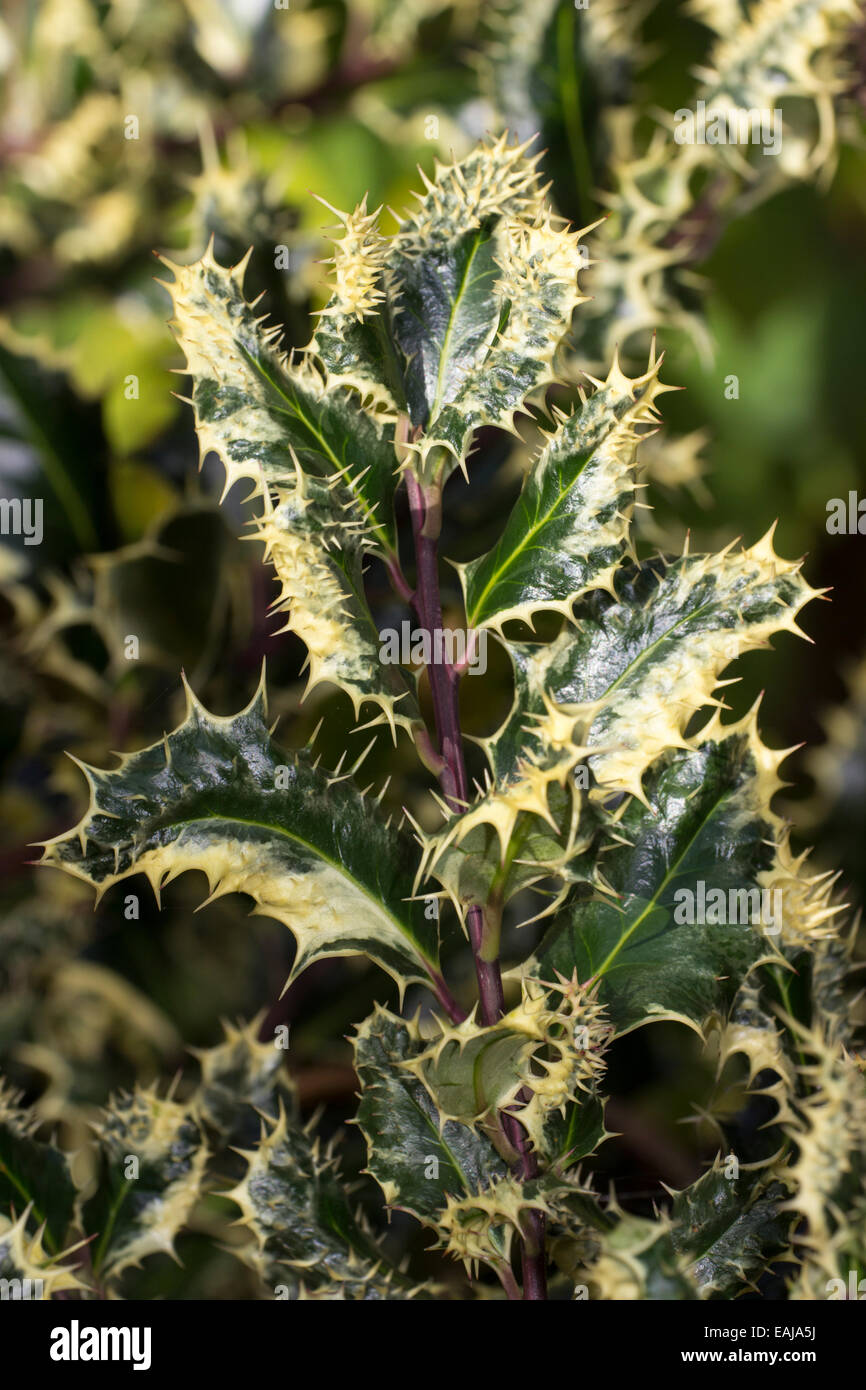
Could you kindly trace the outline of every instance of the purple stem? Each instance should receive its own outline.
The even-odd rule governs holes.
[[[443,977],[439,973],[431,972],[431,988],[453,1024],[463,1022],[467,1016],[466,1012],[457,1002],[452,995]]]
[[[410,470],[406,479],[415,544],[417,579],[413,602],[420,622],[430,635],[430,651],[435,651],[434,633],[443,627],[437,548],[441,517],[439,489],[426,493]],[[457,814],[468,805],[468,784],[459,719],[459,674],[446,659],[427,666],[440,754],[444,763],[439,776],[446,802]],[[478,984],[481,1022],[489,1027],[505,1014],[505,1002],[498,954],[492,959],[484,959],[484,913],[480,906],[472,906],[467,913],[467,924]],[[522,1250],[523,1300],[544,1300],[547,1296],[544,1250],[544,1217],[533,1211],[526,1221]],[[517,1154],[519,1174],[526,1181],[536,1176],[539,1169],[522,1126],[514,1116],[501,1114],[504,1133]]]

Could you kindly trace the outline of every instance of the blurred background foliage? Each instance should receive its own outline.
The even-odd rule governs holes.
[[[236,489],[220,507],[221,468],[198,458],[191,418],[172,391],[184,392],[153,251],[192,261],[213,237],[218,260],[234,263],[252,246],[246,285],[300,347],[327,293],[328,205],[407,207],[421,166],[465,152],[487,129],[539,137],[557,211],[581,225],[606,217],[592,238],[591,301],[577,312],[570,367],[596,373],[617,347],[630,370],[645,364],[652,329],[666,355],[663,379],[688,389],[663,400],[664,429],[645,447],[650,488],[640,527],[642,548],[718,548],[739,534],[751,543],[778,517],[780,554],[808,553],[809,582],[833,587],[832,603],[807,610],[803,625],[817,646],[780,638],[776,653],[747,655],[726,699],[739,714],[765,685],[763,732],[770,745],[815,744],[791,760],[791,812],[856,909],[866,890],[866,644],[862,616],[863,537],[827,533],[827,502],[866,490],[866,397],[861,378],[866,346],[866,145],[866,21],[853,3],[791,4],[793,56],[812,32],[793,12],[817,9],[835,43],[826,51],[818,28],[807,74],[746,60],[734,43],[750,10],[738,0],[589,0],[586,8],[556,0],[113,0],[7,0],[0,28],[0,494],[44,501],[42,544],[0,535],[2,823],[0,905],[0,1064],[47,1121],[77,1132],[114,1088],[194,1067],[184,1049],[219,1042],[221,1016],[262,1017],[261,1037],[290,1021],[289,1066],[305,1108],[325,1103],[335,1126],[354,1109],[346,1032],[391,986],[356,960],[315,966],[281,999],[292,951],[290,935],[231,897],[194,912],[203,895],[190,877],[168,886],[160,912],[145,885],[116,887],[93,912],[89,889],[31,869],[32,843],[63,831],[83,810],[84,778],[65,754],[101,765],[158,737],[181,718],[180,669],[209,709],[229,714],[247,702],[266,657],[272,711],[289,746],[302,744],[325,715],[318,746],[334,766],[349,734],[351,709],[340,694],[301,702],[303,649],[267,610],[275,591],[257,546],[242,543],[248,512]],[[713,1133],[693,1121],[696,1094],[734,1109],[742,1076],[716,1078],[692,1035],[662,1026],[613,1049],[611,1126],[624,1134],[601,1152],[624,1205],[640,1211],[665,1182],[682,1186],[714,1150]],[[474,460],[470,483],[451,481],[443,554],[464,561],[488,546],[537,437],[528,419],[519,447],[492,433]],[[747,105],[783,103],[784,152],[676,146],[671,115],[725,78]],[[132,1296],[246,1296],[246,1276],[228,1256],[208,1265],[194,1234],[181,1240],[184,1274],[159,1257],[129,1277]],[[487,733],[510,702],[507,663],[491,643],[489,677],[463,682],[467,731]],[[391,804],[430,815],[407,748],[379,740],[369,776],[392,773]],[[368,580],[381,627],[405,617],[374,566]],[[459,623],[456,583],[445,583],[452,618]],[[764,1116],[754,1101],[742,1123],[753,1130]],[[347,1164],[361,1165],[357,1140],[348,1141]],[[415,1239],[398,1221],[394,1241]]]

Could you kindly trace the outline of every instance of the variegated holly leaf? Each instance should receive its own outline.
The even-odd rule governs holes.
[[[563,126],[564,119],[575,116],[570,100],[578,56],[577,34],[588,22],[588,13],[576,16],[573,0],[534,0],[530,5],[517,0],[488,0],[484,7],[484,43],[476,60],[481,90],[496,113],[500,127],[511,131],[520,141],[538,137],[549,158],[569,137]]]
[[[822,1019],[827,1042],[852,1048],[857,1025],[850,1009],[848,989],[857,940],[857,934],[852,932],[846,936],[834,935],[815,942],[812,950],[808,953],[812,1011]]]
[[[772,875],[780,820],[770,811],[770,799],[780,784],[776,771],[784,754],[773,754],[757,738],[754,711],[738,724],[726,727],[713,719],[696,750],[669,754],[646,776],[646,805],[633,798],[624,811],[599,866],[607,893],[589,896],[581,885],[557,915],[536,951],[532,970],[546,980],[555,972],[597,983],[598,994],[619,1034],[658,1019],[678,1019],[700,1032],[711,1013],[724,1017],[744,976],[761,958],[779,958],[776,944],[781,935],[779,904],[762,884]]]
[[[780,1027],[778,1020],[764,1005],[761,986],[767,982],[750,978],[741,983],[727,1017],[718,1021],[718,1035],[710,1040],[718,1050],[717,1073],[719,1084],[719,1101],[714,1099],[707,1108],[709,1113],[719,1117],[730,1111],[726,1095],[728,1063],[734,1056],[742,1059],[743,1085],[750,1096],[758,1095],[775,1103],[776,1109],[758,1131],[739,1143],[740,1159],[754,1169],[772,1164],[781,1155],[779,1127],[796,1119],[791,1105],[798,1088],[795,1060],[796,1047],[789,1030]],[[788,971],[773,971],[774,985],[781,981],[784,995],[788,995]],[[742,1108],[743,1091],[737,1086],[735,1107]]]
[[[427,1048],[415,1066],[416,1074],[423,1078],[443,1115],[463,1122],[474,1123],[495,1118],[497,1111],[515,1102],[531,1072],[531,1060],[539,1045],[538,1040],[530,1038],[505,1023],[488,1027],[478,1026],[471,1020],[446,1030],[435,1046]]]
[[[98,1164],[93,1193],[82,1204],[82,1221],[86,1231],[97,1236],[91,1247],[94,1271],[101,1281],[113,1280],[154,1253],[174,1255],[174,1242],[200,1196],[207,1157],[205,1140],[191,1110],[170,1098],[160,1098],[155,1086],[115,1097],[95,1126]]]
[[[590,588],[612,588],[613,577],[628,549],[630,521],[634,505],[637,455],[640,428],[658,418],[652,402],[667,389],[658,380],[659,365],[653,352],[647,372],[632,380],[623,374],[616,359],[605,382],[596,382],[597,390],[571,416],[561,417],[532,464],[519,498],[494,549],[460,569],[469,627],[501,627],[514,618],[531,624],[535,612],[554,610],[571,619],[573,602]]]
[[[270,487],[294,487],[296,457],[302,472],[333,483],[343,483],[357,510],[344,521],[361,526],[371,547],[393,552],[395,545],[391,508],[396,479],[392,426],[362,407],[356,392],[331,384],[305,355],[288,357],[279,350],[280,327],[265,328],[266,316],[257,316],[242,294],[247,258],[231,269],[218,265],[210,247],[202,258],[186,267],[165,261],[174,278],[164,283],[174,303],[173,327],[186,359],[185,371],[192,379],[192,402],[202,457],[212,449],[226,468],[226,490],[244,478],[253,483],[251,495],[262,494]]]
[[[853,1266],[866,1255],[866,1059],[858,1052],[850,1052],[831,1041],[832,1029],[825,1030],[823,1019],[817,1018],[808,1029],[788,1018],[784,1020],[794,1034],[801,1058],[800,1081],[807,1094],[796,1102],[797,1115],[786,1131],[796,1146],[796,1158],[781,1174],[791,1194],[782,1207],[798,1224],[794,1242],[808,1269],[822,1271],[826,1280]]]
[[[469,1277],[476,1277],[481,1263],[490,1268],[509,1286],[513,1286],[512,1263],[512,1248],[515,1236],[525,1240],[538,1231],[538,1220],[547,1210],[545,1201],[536,1193],[529,1192],[531,1185],[509,1175],[496,1178],[478,1191],[463,1197],[446,1196],[446,1204],[436,1224],[439,1236],[438,1245],[455,1259],[462,1261]]]
[[[224,1141],[237,1142],[238,1131],[254,1119],[259,1126],[255,1111],[276,1115],[280,1097],[288,1094],[289,1086],[288,1075],[283,1066],[286,1051],[278,1046],[275,1037],[261,1042],[258,1035],[262,1019],[260,1015],[245,1026],[223,1023],[224,1041],[213,1047],[188,1049],[198,1060],[201,1070],[201,1082],[192,1102],[199,1119],[216,1131]]]
[[[573,1279],[600,1250],[600,1237],[612,1230],[616,1223],[615,1215],[593,1189],[591,1180],[585,1181],[578,1170],[564,1172],[558,1163],[523,1185],[527,1195],[536,1195],[544,1202],[546,1211],[546,1245],[549,1259],[562,1274]],[[581,1291],[580,1296],[587,1297],[586,1291]]]
[[[675,1251],[689,1258],[688,1275],[702,1298],[734,1298],[755,1286],[758,1279],[772,1263],[790,1250],[789,1229],[793,1222],[779,1210],[787,1192],[782,1183],[775,1181],[754,1183],[745,1177],[726,1176],[725,1159],[717,1159],[713,1166],[692,1185],[676,1193],[671,1212],[673,1223],[671,1236]]]
[[[320,363],[331,387],[344,386],[357,390],[365,404],[383,413],[391,422],[406,405],[401,366],[383,306],[386,301],[384,265],[388,242],[379,229],[379,210],[368,215],[365,200],[349,215],[326,205],[340,220],[341,237],[334,244],[332,292],[307,351],[309,357]]]
[[[417,209],[392,239],[383,260],[395,341],[402,355],[405,391],[411,422],[424,432],[413,448],[421,472],[444,478],[458,462],[462,467],[473,431],[484,424],[512,429],[513,417],[531,395],[555,378],[554,357],[582,297],[577,286],[579,233],[569,233],[544,204],[535,169],[539,156],[527,157],[526,146],[509,146],[504,137],[479,144],[462,162],[436,168]]]
[[[209,248],[202,259],[186,267],[168,263],[175,280],[165,283],[175,304],[173,325],[185,354],[201,454],[216,451],[226,470],[225,492],[238,480],[250,480],[264,510],[256,527],[281,586],[275,608],[288,613],[286,628],[296,633],[308,648],[308,692],[323,681],[332,683],[348,693],[357,717],[365,700],[378,705],[388,725],[410,727],[419,719],[412,684],[397,667],[379,661],[379,636],[363,591],[363,559],[368,550],[391,558],[397,553],[393,511],[397,462],[393,447],[394,423],[367,409],[341,376],[333,383],[317,364],[331,359],[321,343],[311,345],[311,353],[291,360],[275,347],[276,329],[265,330],[241,292],[246,261],[230,269],[219,266]]]
[[[273,563],[281,590],[272,608],[288,614],[283,631],[293,631],[307,646],[307,695],[322,682],[340,687],[351,700],[356,720],[366,701],[379,708],[380,714],[367,725],[386,722],[395,738],[398,725],[411,731],[421,726],[413,681],[400,665],[380,659],[381,639],[364,595],[361,547],[356,537],[347,534],[343,521],[335,521],[333,487],[306,475],[298,467],[295,488],[276,488],[274,504],[269,503],[256,533],[265,545],[265,556]]]
[[[464,812],[452,816],[437,834],[425,836],[423,868],[439,876],[456,901],[455,882],[461,879],[474,891],[481,875],[464,867],[456,874],[453,852],[481,827],[496,832],[501,877],[521,857],[516,844],[530,830],[525,822],[548,824],[562,851],[549,844],[542,852],[543,865],[553,876],[589,878],[592,864],[583,855],[598,827],[591,803],[624,791],[643,797],[643,774],[664,751],[692,745],[685,734],[693,714],[714,703],[722,671],[741,653],[766,644],[771,633],[782,630],[799,631],[795,619],[801,607],[816,594],[800,575],[798,564],[782,561],[773,551],[771,533],[749,551],[620,565],[611,594],[596,589],[577,603],[574,620],[553,643],[505,643],[514,666],[515,692],[510,712],[496,733],[479,741],[491,766],[486,786]],[[828,906],[816,890],[808,936]],[[562,820],[556,789],[568,790],[570,810]],[[480,848],[489,856],[493,841],[488,833]]]
[[[732,111],[773,111],[781,125],[784,110],[784,125],[779,134],[786,155],[782,170],[790,177],[807,178],[833,164],[835,139],[833,102],[845,80],[839,65],[839,54],[860,14],[852,0],[794,0],[789,4],[765,3],[749,7],[747,12],[738,14],[734,23],[713,21],[705,6],[702,18],[720,30],[704,66],[696,70],[701,81],[697,95],[703,103],[704,121],[710,123],[721,114],[725,120]],[[697,148],[741,166],[750,151],[747,141],[743,149],[722,145],[717,151],[706,141],[698,140]]]
[[[300,1287],[313,1296],[362,1300],[410,1298],[414,1287],[391,1265],[360,1212],[353,1212],[333,1154],[322,1154],[318,1140],[314,1140],[282,1111],[276,1121],[263,1121],[259,1145],[243,1154],[248,1166],[243,1180],[226,1195],[242,1209],[242,1223],[252,1231],[253,1242],[236,1252],[279,1297],[286,1288],[297,1297]]]
[[[356,1120],[367,1143],[368,1169],[382,1189],[387,1204],[408,1211],[426,1224],[435,1225],[449,1197],[461,1199],[477,1192],[490,1181],[507,1175],[507,1166],[487,1136],[476,1128],[442,1116],[428,1089],[406,1065],[426,1050],[416,1027],[377,1005],[372,1015],[358,1029],[354,1044],[355,1068],[362,1087]]]
[[[124,757],[115,772],[82,766],[90,786],[91,803],[78,827],[46,843],[42,861],[88,880],[102,894],[110,885],[134,873],[145,873],[158,895],[161,885],[190,869],[202,870],[209,882],[211,898],[233,892],[245,892],[253,898],[255,912],[286,923],[298,942],[293,977],[315,960],[334,955],[367,955],[392,974],[403,989],[407,978],[428,981],[436,969],[435,924],[425,920],[422,903],[406,901],[412,894],[411,844],[378,816],[375,804],[364,798],[347,774],[340,779],[317,768],[305,750],[290,757],[273,742],[267,725],[263,686],[244,711],[228,719],[211,715],[195,700],[188,688],[185,722],[153,746]]]
[[[471,1125],[495,1120],[498,1111],[507,1110],[519,1120],[535,1150],[546,1157],[573,1161],[603,1138],[596,1086],[605,1066],[604,1053],[613,1032],[601,1005],[573,976],[545,983],[527,978],[521,981],[521,1000],[496,1023],[483,1027],[471,1016],[455,1026],[437,1019],[441,1034],[403,1065],[426,1086],[441,1118]],[[591,1113],[579,1118],[573,1111],[586,1105]]]
[[[666,1301],[695,1300],[699,1295],[689,1274],[687,1257],[677,1252],[673,1242],[670,1221],[663,1217],[654,1221],[630,1214],[618,1213],[619,1218],[613,1228],[598,1233],[598,1252],[595,1260],[578,1274],[579,1282],[588,1285],[591,1298],[609,1301]]]
[[[423,853],[416,885],[432,877],[442,886],[463,921],[469,907],[478,906],[497,912],[523,890],[535,889],[538,907],[529,921],[553,912],[567,890],[557,876],[566,864],[579,865],[595,831],[595,817],[590,828],[585,814],[581,820],[579,804],[567,789],[553,782],[546,790],[548,814],[544,817],[528,809],[524,815],[515,807],[515,827],[508,832],[505,860],[498,830],[473,810],[451,816],[437,833],[419,833]],[[578,867],[570,870],[576,878]]]
[[[568,716],[581,725],[590,769],[602,793],[629,792],[641,797],[644,771],[666,750],[689,746],[685,733],[692,716],[705,706],[719,702],[714,696],[724,669],[742,653],[767,645],[770,635],[782,631],[800,632],[795,616],[816,593],[801,576],[799,562],[785,562],[774,552],[771,531],[752,548],[706,556],[686,554],[671,563],[661,559],[621,569],[612,594],[594,592],[577,607],[574,627],[567,627],[551,645],[509,644],[516,675],[516,697],[508,720],[484,745],[498,785],[520,776],[521,759],[541,768],[560,765],[562,752],[577,741],[568,739]],[[572,746],[571,763],[576,763],[581,750]]]
[[[76,1247],[56,1256],[48,1255],[43,1244],[43,1232],[31,1233],[32,1211],[27,1206],[15,1222],[0,1214],[0,1286],[3,1290],[2,1299],[49,1300],[56,1294],[68,1291],[87,1292],[87,1286],[77,1278],[76,1262],[73,1258]]]
[[[613,155],[606,168],[611,191],[600,196],[609,210],[587,313],[594,349],[606,357],[616,342],[622,345],[663,325],[687,331],[705,360],[712,360],[713,344],[703,316],[694,313],[694,280],[684,266],[701,257],[702,219],[694,217],[695,190],[709,180],[717,218],[735,215],[745,189],[752,201],[762,200],[786,184],[828,175],[837,156],[836,105],[846,83],[841,52],[858,13],[853,0],[763,0],[750,5],[695,0],[691,11],[720,35],[695,75],[700,79],[689,101],[695,127],[681,144],[672,138],[673,117],[646,136],[645,112],[627,104],[628,92],[620,88]],[[605,0],[578,23],[592,86],[601,78],[602,92],[589,94],[578,70],[584,112],[600,108],[612,75],[619,86],[641,51],[633,36],[647,11],[627,0]],[[757,112],[773,113],[772,147],[779,158],[768,158],[747,138],[712,143],[718,129],[746,130]],[[585,362],[588,343],[580,343]]]
[[[58,1251],[69,1227],[75,1200],[75,1190],[65,1155],[55,1145],[35,1139],[36,1121],[18,1106],[12,1092],[0,1080],[0,1215],[13,1219],[26,1207],[31,1231],[43,1226],[42,1241],[51,1251]]]

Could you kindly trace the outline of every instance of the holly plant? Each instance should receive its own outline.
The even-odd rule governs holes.
[[[487,1298],[730,1299],[774,1276],[791,1298],[816,1298],[866,1260],[866,1084],[844,1005],[850,953],[830,878],[813,875],[773,806],[783,754],[762,743],[755,708],[733,720],[721,696],[736,659],[788,631],[816,592],[768,536],[716,554],[640,555],[632,525],[642,493],[641,439],[655,428],[663,386],[655,348],[640,376],[628,377],[614,356],[606,376],[577,381],[585,240],[549,208],[529,149],[497,137],[426,179],[416,208],[389,237],[365,205],[340,217],[330,295],[306,351],[284,355],[279,333],[244,296],[244,264],[169,264],[168,282],[202,458],[216,453],[225,470],[225,492],[244,483],[253,533],[279,585],[275,608],[307,650],[307,690],[336,686],[394,759],[416,756],[428,804],[397,824],[384,787],[361,790],[361,759],[327,768],[312,744],[290,752],[269,727],[265,683],[233,718],[208,713],[189,688],[181,725],[107,772],[84,766],[91,801],[79,825],[45,844],[43,862],[89,882],[99,895],[137,873],[159,890],[188,869],[205,873],[212,897],[240,892],[295,937],[294,978],[325,957],[362,956],[397,982],[398,1012],[378,1003],[352,1039],[366,1164],[382,1198],[357,1209],[334,1145],[301,1120],[276,1047],[250,1023],[199,1055],[201,1080],[166,1095],[158,1084],[114,1098],[90,1139],[87,1183],[72,1183],[67,1155],[39,1138],[11,1091],[0,1109],[0,1192],[15,1211],[0,1226],[0,1272],[87,1296],[118,1295],[123,1275],[193,1226],[218,1240],[229,1228],[260,1296],[317,1299]],[[653,1213],[631,1211],[593,1185],[594,1154],[608,1142],[605,1081],[611,1052],[626,1033],[663,1022],[690,1033],[719,1073],[718,1104],[704,1104],[718,1154],[692,1186],[660,1193]],[[439,541],[443,516],[484,453],[517,433],[524,484],[488,550],[457,566],[465,616],[444,622]],[[479,681],[487,646],[511,664],[513,697],[499,725],[468,750],[461,727],[460,684]],[[420,637],[421,665],[378,630],[371,577],[387,578]],[[426,1232],[406,1266],[387,1231],[390,1211],[407,1212]],[[757,1132],[735,1124],[758,1094],[767,1116]],[[721,1075],[736,1057],[741,1085],[733,1107]]]

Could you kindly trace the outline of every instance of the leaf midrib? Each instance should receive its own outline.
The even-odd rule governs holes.
[[[445,333],[441,343],[435,397],[430,409],[429,422],[432,423],[437,417],[441,408],[444,391],[444,373],[449,357],[450,344],[455,330],[459,308],[468,290],[469,274],[473,263],[482,243],[488,239],[483,233],[483,228],[478,228],[474,234],[457,293],[451,301],[451,310]]]
[[[663,644],[685,624],[704,615],[708,611],[712,611],[715,603],[710,599],[693,610],[683,614],[657,638],[639,652],[637,656],[629,662],[620,674],[605,690],[599,699],[607,700],[611,694]],[[728,626],[724,631],[736,633],[739,629]],[[731,657],[725,665],[731,664],[737,657]],[[605,628],[599,623],[599,630],[606,632]],[[607,620],[610,609],[602,616]],[[749,624],[743,623],[743,629],[747,630]],[[664,576],[665,580],[670,572],[670,568]]]
[[[445,1139],[444,1131],[445,1127],[440,1130],[431,1117],[415,1097],[408,1083],[403,1089],[408,1100],[421,1117],[423,1122],[447,1155],[467,1195],[471,1195],[471,1187],[468,1176],[458,1156]],[[369,1063],[372,1069],[376,1070],[374,1064]],[[419,1086],[423,1087],[423,1083],[419,1082]]]
[[[607,973],[609,966],[651,911],[657,907],[659,898],[679,869],[698,837],[705,829],[720,805],[733,791],[729,788],[724,788],[713,800],[706,813],[677,856],[672,860],[664,877],[654,892],[643,911],[639,914],[629,928],[621,937],[594,975],[600,978]]]
[[[256,358],[239,342],[238,348],[251,365],[287,404],[287,408],[275,407],[279,413],[298,419],[320,443],[323,451],[330,459],[340,474],[351,479],[349,486],[353,497],[366,517],[371,527],[376,533],[384,550],[389,554],[393,554],[393,548],[381,524],[376,521],[373,508],[368,505],[361,490],[355,487],[346,465],[342,463],[318,428],[270,375]],[[365,596],[361,593],[345,567],[341,563],[340,568],[358,604],[362,620],[378,642],[379,633],[366,602]]]
[[[517,559],[527,547],[536,534],[548,524],[560,505],[576,485],[592,458],[592,454],[588,454],[576,474],[567,487],[561,488],[553,502],[545,514],[533,522],[522,539],[511,553],[506,561],[496,568],[473,606],[471,613],[467,617],[470,626],[474,626],[485,600],[492,588],[498,584],[503,574],[516,563]],[[504,536],[494,550],[500,550],[505,542]]]
[[[471,1194],[471,1189],[467,1175],[457,1155],[446,1141],[444,1135],[444,1126],[441,1133],[429,1114],[422,1107],[407,1088],[407,1094],[410,1102],[418,1111],[428,1128],[447,1155],[467,1194]]]
[[[297,401],[292,399],[256,356],[249,351],[244,344],[236,339],[238,348],[249,364],[286,404],[286,408],[274,407],[277,411],[300,421],[321,447],[323,453],[333,464],[341,476],[351,478],[346,464],[342,463],[314,421],[310,420]],[[367,502],[361,490],[349,484],[352,494],[386,552],[393,553],[393,548],[380,522],[376,520],[374,510]]]

